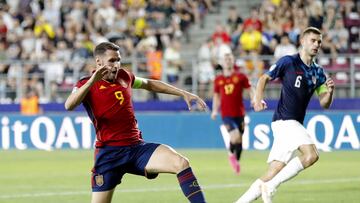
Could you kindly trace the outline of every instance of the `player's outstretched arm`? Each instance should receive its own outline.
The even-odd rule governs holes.
[[[326,91],[324,92],[319,94],[319,99],[321,107],[327,109],[330,107],[333,100],[333,94],[335,87],[334,81],[330,78],[329,77],[325,83],[326,87]]]
[[[76,107],[81,103],[90,89],[93,84],[98,81],[102,79],[105,74],[107,74],[108,70],[105,66],[96,70],[91,77],[84,85],[79,88],[78,89],[74,88],[73,92],[70,94],[65,103],[65,109],[69,111],[73,110]]]
[[[272,79],[271,78],[269,75],[265,74],[263,74],[259,79],[256,87],[254,99],[254,110],[257,111],[261,111],[267,108],[267,106],[263,99],[264,97],[264,92],[267,82]]]
[[[189,110],[192,110],[192,107],[191,102],[194,101],[198,103],[202,111],[207,109],[207,105],[206,104],[201,98],[196,95],[166,83],[158,80],[146,79],[141,78],[141,85],[139,85],[139,88],[146,89],[146,90],[155,92],[179,96],[183,97],[188,106]]]

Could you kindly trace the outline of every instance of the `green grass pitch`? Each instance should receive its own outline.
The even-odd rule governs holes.
[[[84,150],[65,150],[48,152],[44,151],[0,151],[0,203],[79,203],[90,202],[90,170],[92,166],[93,152]],[[322,203],[360,203],[360,151],[338,151],[329,153],[321,153],[319,162],[303,172],[293,179],[281,185],[274,198],[274,203],[301,203],[305,202]],[[234,175],[228,162],[225,150],[178,150],[189,158],[194,171],[198,178],[199,182],[202,186],[208,202],[213,203],[226,203],[235,202],[254,180],[265,171],[268,151],[244,151],[241,164],[242,168],[241,176]],[[125,175],[122,184],[118,186],[112,202],[139,203],[147,202],[164,203],[178,203],[187,202],[178,185],[175,175],[161,174],[156,180],[147,180],[143,177],[131,175]]]

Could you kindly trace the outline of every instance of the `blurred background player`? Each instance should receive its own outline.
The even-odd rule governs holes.
[[[261,178],[256,180],[245,193],[237,202],[239,203],[250,202],[256,199],[261,195],[264,202],[269,203],[276,190],[279,185],[295,176],[304,169],[314,164],[319,159],[317,148],[304,127],[303,123],[309,101],[315,91],[319,97],[320,105],[326,109],[330,107],[333,97],[334,83],[331,78],[326,79],[323,69],[313,61],[320,48],[322,41],[322,36],[321,31],[313,27],[308,27],[303,32],[300,39],[301,47],[299,54],[285,56],[281,58],[271,67],[269,71],[260,78],[256,86],[254,111],[261,111],[266,108],[266,104],[263,100],[265,87],[268,81],[278,78],[282,80],[282,88],[279,102],[274,114],[271,126],[274,138],[274,142],[268,158],[269,167],[267,171]],[[300,152],[299,156],[295,156],[296,151]]]
[[[121,68],[121,57],[118,46],[112,43],[104,42],[96,46],[94,53],[96,64],[96,69],[91,76],[81,79],[76,85],[65,103],[66,110],[72,110],[82,102],[96,129],[96,136],[95,163],[92,172],[92,203],[110,203],[117,183],[119,185],[124,174],[128,173],[145,176],[150,179],[156,178],[159,173],[168,173],[177,174],[180,185],[185,195],[190,202],[199,203],[205,202],[204,196],[195,176],[192,171],[188,159],[178,153],[170,147],[165,145],[145,142],[142,138],[141,132],[138,128],[134,113],[131,96],[132,88],[139,88],[151,91],[175,95],[183,97],[190,109],[192,101],[197,101],[202,110],[206,109],[206,105],[204,101],[195,95],[160,81],[140,78]]]
[[[220,106],[223,125],[221,125],[227,129],[222,131],[222,134],[226,147],[228,144],[229,139],[229,161],[236,174],[240,174],[240,166],[239,162],[242,150],[242,135],[244,131],[244,122],[245,110],[243,102],[243,91],[246,90],[252,99],[253,94],[252,89],[247,76],[239,72],[234,70],[234,57],[232,53],[226,53],[224,57],[222,65],[222,73],[215,78],[214,85],[213,105],[211,117],[215,121]],[[226,133],[230,135],[228,140]]]

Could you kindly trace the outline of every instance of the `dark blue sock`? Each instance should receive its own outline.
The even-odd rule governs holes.
[[[235,148],[234,146],[235,150],[234,149],[235,153],[235,154],[238,161],[240,160],[242,151],[242,143],[238,144],[235,144]]]
[[[186,169],[177,174],[177,177],[179,181],[179,183],[184,194],[188,199],[191,203],[204,203],[206,202],[204,196],[200,187],[198,183],[196,178],[193,173],[191,167],[190,167]]]

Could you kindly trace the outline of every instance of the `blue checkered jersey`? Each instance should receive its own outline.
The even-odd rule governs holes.
[[[271,80],[280,79],[282,85],[280,99],[279,99],[277,107],[273,116],[273,121],[280,120],[296,120],[301,123],[303,122],[308,104],[315,90],[325,83],[326,79],[323,68],[314,62],[309,66],[303,63],[301,59],[299,53],[295,55],[291,55],[285,56],[279,59],[276,64],[272,65],[267,73],[271,78]]]

